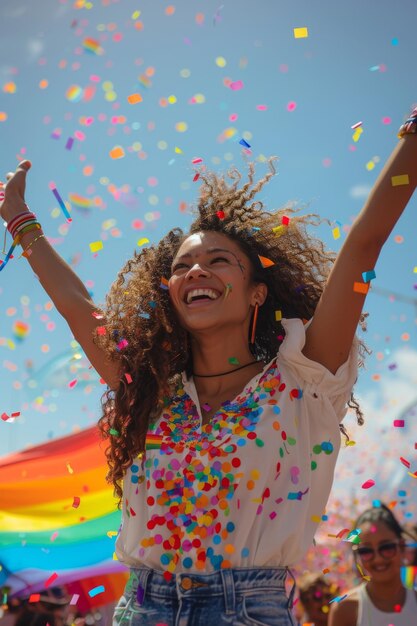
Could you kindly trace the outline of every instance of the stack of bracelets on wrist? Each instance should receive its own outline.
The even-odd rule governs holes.
[[[11,233],[13,240],[12,244],[4,260],[0,265],[0,271],[2,271],[12,256],[14,249],[20,242],[21,238],[24,234],[34,230],[37,230],[41,228],[41,224],[37,220],[35,214],[29,211],[24,211],[13,218],[7,225],[7,230]],[[29,244],[28,248],[41,237],[39,236]],[[24,251],[22,255],[24,255]]]
[[[417,134],[417,106],[411,113],[409,117],[401,126],[398,132],[398,138],[402,138],[408,134]]]

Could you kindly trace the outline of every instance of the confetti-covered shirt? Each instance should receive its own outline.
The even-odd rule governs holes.
[[[277,356],[251,380],[236,398],[223,404],[208,425],[202,426],[200,405],[194,382],[183,375],[183,384],[146,438],[146,453],[128,469],[124,482],[123,522],[116,546],[117,559],[132,567],[143,565],[166,572],[166,576],[179,572],[209,572],[227,567],[291,566],[299,561],[312,543],[315,531],[324,514],[341,440],[339,425],[347,410],[346,404],[357,376],[357,342],[356,338],[348,360],[334,375],[323,366],[305,357],[302,352],[305,341],[305,328],[299,319],[282,320],[286,334]]]

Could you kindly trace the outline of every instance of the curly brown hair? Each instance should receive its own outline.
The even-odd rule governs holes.
[[[119,361],[120,383],[118,389],[105,391],[102,400],[103,414],[99,421],[99,429],[110,442],[106,452],[109,468],[107,479],[113,483],[116,495],[121,498],[123,476],[134,458],[144,451],[146,433],[151,423],[156,420],[180,381],[181,372],[192,373],[192,357],[188,333],[180,325],[169,297],[168,286],[172,262],[180,246],[189,234],[204,231],[219,231],[234,240],[252,262],[252,281],[265,283],[268,288],[267,298],[259,311],[256,340],[251,350],[256,358],[266,361],[274,359],[286,333],[281,323],[276,321],[276,311],[280,310],[284,318],[310,319],[313,315],[336,255],[325,249],[324,243],[307,232],[307,226],[317,226],[322,222],[317,215],[298,215],[300,210],[291,205],[271,212],[265,210],[262,202],[253,199],[275,173],[274,162],[272,157],[268,162],[269,170],[261,180],[254,182],[255,165],[248,163],[248,180],[239,188],[241,174],[235,167],[222,176],[209,172],[201,172],[201,185],[195,218],[186,234],[179,228],[172,229],[158,244],[136,252],[120,271],[107,296],[103,310],[106,332],[96,333],[95,340],[110,361]],[[363,415],[352,394],[349,405],[356,410],[358,424],[363,422]],[[264,269],[259,256],[272,260],[274,264]],[[359,365],[363,364],[365,346],[361,344]]]

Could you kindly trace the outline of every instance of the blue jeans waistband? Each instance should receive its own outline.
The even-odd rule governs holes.
[[[230,601],[235,593],[258,593],[262,590],[285,592],[285,581],[288,574],[293,578],[288,568],[267,567],[263,568],[230,568],[208,573],[182,573],[173,575],[171,580],[166,580],[163,572],[144,567],[131,569],[131,579],[132,589],[136,594],[139,603],[148,594],[161,597],[172,598],[206,595],[214,596],[219,595],[230,596]],[[288,599],[292,600],[293,588]]]

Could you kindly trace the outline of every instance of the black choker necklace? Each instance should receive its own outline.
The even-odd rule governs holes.
[[[192,375],[195,377],[201,377],[205,378],[223,376],[240,370],[256,363],[259,363],[260,361],[255,360],[251,362],[250,362],[235,369],[227,371],[228,372],[218,373],[220,374],[203,375],[197,374],[193,372]]]

